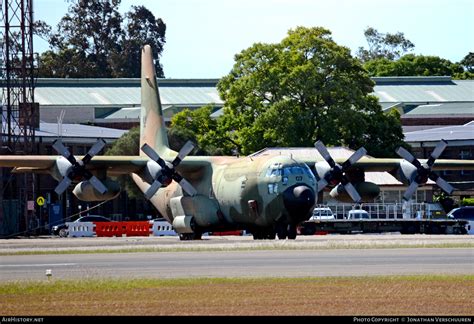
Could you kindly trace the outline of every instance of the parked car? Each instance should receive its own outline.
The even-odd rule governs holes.
[[[370,216],[368,212],[362,209],[352,209],[351,211],[350,209],[347,215],[347,219],[370,219]]]
[[[467,220],[468,224],[466,225],[466,229],[469,234],[474,234],[474,206],[465,206],[463,207],[455,208],[450,211],[447,215],[448,218],[452,218],[456,219]]]
[[[336,218],[335,217],[331,209],[327,207],[324,207],[320,208],[314,208],[312,215],[310,219],[311,220],[333,220]]]
[[[88,216],[83,216],[74,221],[75,223],[78,222],[111,222],[111,220],[110,219],[103,216],[97,215],[86,215]],[[52,226],[51,230],[51,234],[53,235],[57,235],[61,237],[67,237],[68,235],[68,227],[66,223],[58,225]]]

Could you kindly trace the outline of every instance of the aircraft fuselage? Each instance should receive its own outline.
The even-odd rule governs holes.
[[[280,156],[261,156],[240,158],[228,157],[210,158],[210,165],[195,172],[190,172],[183,174],[193,185],[199,193],[193,197],[186,196],[179,185],[174,182],[158,191],[150,201],[170,223],[174,223],[177,216],[192,216],[194,220],[194,226],[203,232],[218,229],[251,228],[274,228],[277,223],[295,224],[308,218],[314,204],[317,191],[315,177],[305,163],[299,163],[288,156]],[[174,205],[181,196],[179,204],[183,207],[181,213]]]

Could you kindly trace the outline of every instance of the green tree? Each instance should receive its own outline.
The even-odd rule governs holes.
[[[364,32],[368,45],[368,50],[360,46],[356,54],[364,63],[371,60],[384,58],[391,61],[396,60],[409,51],[414,49],[415,45],[409,40],[405,38],[404,33],[398,32],[394,34],[387,33],[385,34],[378,32],[374,27],[367,27]]]
[[[106,150],[105,155],[110,156],[117,156],[124,155],[135,156],[139,154],[139,148],[140,128],[138,126],[131,129],[120,137],[117,141],[115,141],[111,147]],[[120,186],[126,190],[129,197],[132,198],[142,198],[143,196],[141,192],[138,188],[133,181],[130,176],[126,175],[121,176],[117,177],[117,181],[119,182]]]
[[[51,50],[45,52],[40,56],[39,77],[136,77],[140,75],[139,55],[141,47],[148,42],[154,49],[155,61],[158,76],[163,78],[163,71],[159,61],[165,40],[166,27],[161,19],[156,19],[151,12],[142,6],[132,6],[132,10],[122,17],[118,11],[121,0],[93,0],[89,1],[81,0],[76,2],[72,2],[68,9],[68,13],[63,17],[57,27],[57,31],[52,31],[44,24],[38,26],[38,33],[48,38]]]
[[[175,147],[179,150],[184,145],[186,141],[191,140],[198,146],[194,153],[201,155],[222,155],[231,151],[234,144],[230,140],[225,137],[225,131],[222,126],[223,119],[217,119],[211,118],[214,106],[208,105],[195,110],[185,109],[173,116],[171,120],[171,125],[169,131],[170,147]]]
[[[474,52],[471,52],[467,54],[460,63],[468,72],[473,73],[474,73]]]
[[[232,141],[242,154],[247,154],[266,147],[280,146],[310,147],[317,140],[321,140],[328,145],[343,145],[355,148],[365,145],[370,139],[369,154],[385,155],[393,155],[392,148],[401,143],[403,138],[400,122],[395,116],[383,114],[376,98],[370,95],[373,90],[373,84],[358,60],[352,57],[348,48],[337,45],[332,39],[328,30],[321,28],[309,28],[299,27],[294,30],[290,30],[287,37],[277,44],[256,44],[236,55],[236,61],[230,73],[219,81],[218,89],[225,102],[224,114],[217,123],[226,131],[223,136]],[[393,132],[382,132],[382,125],[390,125]]]
[[[112,68],[112,77],[140,77],[140,65],[136,62],[140,62],[141,50],[144,44],[149,44],[153,49],[153,53],[155,60],[155,69],[158,77],[164,77],[163,67],[158,60],[163,50],[165,42],[165,38],[166,26],[161,18],[156,18],[148,9],[143,6],[132,6],[131,10],[125,16],[125,26],[120,43],[119,51],[111,53],[109,62]]]
[[[436,56],[429,56],[408,54],[403,56],[398,61],[392,61],[385,58],[381,58],[369,61],[364,64],[364,68],[368,71],[370,76],[447,76],[447,75],[455,77],[458,75],[463,73],[464,71],[461,65]]]

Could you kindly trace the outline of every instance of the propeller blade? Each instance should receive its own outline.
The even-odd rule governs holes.
[[[88,180],[92,185],[99,193],[104,194],[106,191],[107,193],[107,188],[97,177],[93,176],[88,179]]]
[[[185,192],[187,192],[190,196],[194,196],[197,194],[197,190],[185,179],[183,178],[178,182],[179,184]]]
[[[144,194],[145,196],[148,200],[152,198],[153,196],[158,190],[162,185],[160,181],[157,180],[156,179]]]
[[[164,160],[156,153],[154,149],[149,146],[149,145],[145,143],[141,148],[142,151],[151,159],[156,162],[163,168],[167,165],[166,164]]]
[[[430,169],[432,169],[431,168],[435,161],[443,152],[448,145],[447,140],[446,142],[443,138],[436,146],[432,153],[431,153],[430,157],[426,163]]]
[[[317,150],[324,159],[324,160],[328,162],[331,167],[335,167],[335,163],[322,141],[316,141],[314,145]]]
[[[405,192],[403,196],[403,198],[405,201],[409,201],[413,195],[416,191],[419,185],[419,184],[414,181],[409,185],[409,186]]]
[[[414,156],[408,151],[404,148],[403,147],[399,147],[396,152],[398,155],[406,160],[411,163],[416,160]]]
[[[90,149],[87,153],[82,160],[84,163],[85,164],[89,162],[92,158],[104,148],[106,144],[105,140],[101,139],[99,139]]]
[[[323,178],[324,179],[320,179],[317,184],[318,192],[319,192],[325,188],[328,184],[328,182]]]
[[[177,166],[194,148],[194,144],[190,141],[188,141],[181,149],[178,154],[178,156],[174,159],[173,163],[172,161],[173,166]]]
[[[63,144],[61,140],[62,139],[56,139],[53,143],[52,147],[62,156],[68,160],[71,164],[75,164],[76,163],[76,159],[74,157],[69,151]]]
[[[357,151],[353,153],[349,159],[343,164],[343,168],[348,167],[354,164],[364,156],[367,154],[367,150],[363,147],[362,147],[357,150]],[[345,164],[348,163],[347,165]]]
[[[437,159],[443,152],[448,145],[447,140],[446,142],[443,138],[437,145],[431,154],[431,156],[433,159]]]
[[[447,193],[451,195],[454,190],[454,187],[442,178],[441,177],[437,177],[439,178],[436,180],[437,185],[443,190]]]
[[[349,182],[348,181],[345,185],[344,183],[344,187],[346,191],[351,197],[354,202],[359,202],[361,201],[361,197],[353,185]]]
[[[72,182],[72,181],[70,178],[66,177],[64,177],[61,181],[56,187],[54,191],[59,195],[60,195],[69,187]]]
[[[148,144],[145,143],[141,148],[141,149],[148,157],[154,161],[156,161],[161,158],[159,156]]]

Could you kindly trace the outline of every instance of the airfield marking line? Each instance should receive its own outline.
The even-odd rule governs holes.
[[[52,266],[66,266],[77,265],[77,263],[52,263],[48,264],[9,264],[1,265],[0,263],[0,267],[33,267]]]

